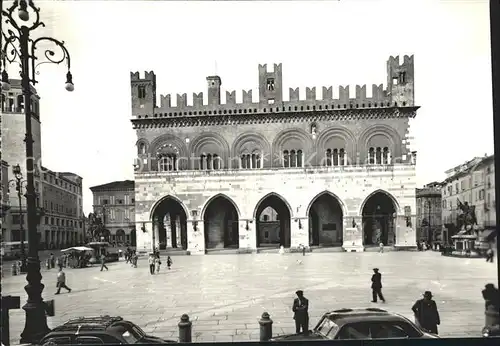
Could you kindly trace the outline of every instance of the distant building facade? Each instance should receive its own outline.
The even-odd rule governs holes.
[[[482,157],[477,157],[463,164],[446,171],[447,177],[443,183],[442,192],[442,220],[449,237],[459,232],[457,228],[457,217],[459,213],[458,204],[458,200],[463,203],[466,202],[471,206],[475,206],[476,217],[478,224],[476,230],[483,233],[489,233],[496,228],[495,174],[494,155]]]
[[[34,154],[33,158],[35,167],[34,174],[34,186],[36,194],[36,205],[38,240],[41,248],[61,248],[80,243],[83,239],[82,178],[74,173],[62,172],[54,172],[43,166],[41,150],[41,127],[39,97],[36,90],[32,87],[32,126]],[[23,176],[22,186],[21,207],[19,209],[19,198],[14,184],[10,186],[9,200],[10,208],[8,213],[4,238],[9,241],[19,241],[21,237],[21,222],[25,232],[24,240],[28,240],[27,233],[26,200],[24,196],[26,185],[25,180],[27,175],[26,166],[25,129],[24,98],[19,80],[11,80],[11,90],[1,92],[2,128],[2,157],[10,166],[19,165]],[[9,179],[13,179],[12,173]]]
[[[417,240],[423,240],[432,244],[435,242],[442,243],[442,200],[441,191],[442,183],[432,183],[426,185],[422,188],[416,188],[416,198],[417,222],[416,226],[417,230]]]
[[[118,246],[136,246],[135,205],[135,186],[134,181],[128,180],[123,181],[118,181],[96,186],[90,188],[93,194],[93,209],[95,214],[102,218],[103,225],[106,231],[105,240]]]
[[[0,186],[1,190],[0,194],[1,202],[1,219],[2,223],[1,228],[0,241],[9,241],[10,237],[9,232],[6,232],[11,228],[8,224],[11,220],[9,212],[10,208],[9,193],[9,164],[5,161],[1,160],[1,184]]]
[[[282,64],[275,64],[273,72],[265,65],[259,65],[259,98],[255,101],[251,91],[243,91],[243,103],[236,103],[236,92],[226,92],[226,104],[221,103],[222,83],[220,76],[207,76],[208,104],[204,104],[203,93],[194,93],[192,105],[188,105],[186,94],[178,95],[176,107],[171,104],[171,95],[161,96],[158,106],[155,72],[131,73],[132,123],[137,135],[136,200],[136,221],[145,225],[145,230],[138,233],[138,249],[148,251],[157,246],[182,248],[195,255],[221,249],[237,249],[242,252],[253,252],[264,246],[298,248],[302,245],[338,247],[347,251],[363,251],[366,246],[376,246],[379,242],[400,247],[414,247],[416,243],[415,217],[416,153],[410,150],[409,122],[416,114],[418,108],[414,101],[414,56],[405,56],[403,62],[391,56],[387,62],[387,87],[373,85],[372,97],[366,96],[366,86],[356,86],[355,94],[350,93],[348,87],[339,87],[339,98],[333,98],[332,87],[324,87],[322,100],[316,99],[316,88],[306,88],[306,100],[300,100],[298,89],[291,88],[289,102],[283,99]],[[275,211],[266,219],[263,213],[268,207]]]

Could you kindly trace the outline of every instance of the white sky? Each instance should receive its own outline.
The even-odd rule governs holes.
[[[41,104],[43,164],[53,170],[75,172],[84,178],[84,212],[91,212],[92,195],[88,187],[116,180],[132,179],[136,137],[131,124],[129,72],[154,70],[157,76],[158,94],[187,93],[191,103],[193,92],[206,92],[206,76],[218,73],[226,90],[237,90],[237,101],[241,100],[241,89],[257,89],[259,63],[283,63],[284,95],[288,99],[288,87],[301,87],[301,97],[305,97],[305,86],[333,86],[336,93],[339,85],[367,84],[371,96],[371,84],[386,83],[386,61],[390,55],[415,54],[416,102],[422,107],[411,126],[418,157],[418,185],[444,178],[444,171],[473,157],[493,152],[493,139],[489,12],[487,0],[456,1],[450,0],[344,0],[340,1],[250,2],[97,1],[37,2],[48,28],[46,33],[65,41],[71,54],[75,91],[68,94],[64,89],[65,68],[46,65],[42,69],[37,87],[42,100]]]

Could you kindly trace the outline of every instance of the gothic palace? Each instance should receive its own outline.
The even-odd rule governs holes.
[[[350,97],[349,87],[339,87],[339,99],[333,99],[332,87],[323,87],[322,100],[316,100],[316,88],[306,88],[306,100],[300,100],[298,88],[289,90],[289,101],[283,101],[282,64],[274,65],[273,72],[265,65],[259,65],[259,98],[253,101],[252,91],[243,91],[243,103],[236,103],[236,92],[226,92],[226,104],[221,103],[221,77],[207,76],[208,104],[204,104],[203,93],[193,94],[193,105],[187,105],[187,94],[177,95],[177,106],[171,106],[171,95],[160,95],[160,106],[156,102],[156,77],[154,72],[131,73],[132,122],[137,135],[137,162],[135,168],[137,247],[138,251],[151,251],[154,242],[160,249],[175,248],[193,255],[219,251],[229,251],[247,253],[280,246],[296,249],[302,246],[336,248],[340,251],[362,251],[381,242],[388,246],[403,248],[415,247],[416,241],[415,221],[416,155],[409,147],[409,119],[415,117],[418,107],[414,103],[414,56],[404,56],[401,65],[399,57],[390,57],[387,63],[387,87],[373,85],[372,97],[366,96],[366,85],[356,86],[355,97]]]

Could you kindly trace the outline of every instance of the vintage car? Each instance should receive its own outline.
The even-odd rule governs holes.
[[[399,338],[403,339],[408,338],[438,338],[438,336],[424,331],[409,320],[403,316],[377,308],[368,308],[364,309],[359,308],[355,309],[341,309],[325,313],[313,330],[306,334],[299,334],[283,335],[272,338],[271,341],[278,341],[313,340],[336,339],[346,340],[355,339],[390,339]]]
[[[62,325],[53,329],[43,338],[39,344],[44,346],[55,345],[104,344],[151,344],[176,343],[176,341],[166,340],[146,334],[140,327],[129,321],[125,320],[121,317],[100,316],[98,317],[82,317],[70,320]]]
[[[496,337],[500,336],[500,325],[495,325],[493,326],[487,326],[483,328],[482,332],[482,336],[485,337]]]
[[[118,251],[113,248],[110,243],[106,242],[89,242],[86,246],[94,250],[92,258],[90,259],[90,263],[94,264],[95,263],[99,263],[99,258],[104,255],[107,263],[119,261],[119,255]]]

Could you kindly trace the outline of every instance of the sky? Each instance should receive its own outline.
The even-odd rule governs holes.
[[[412,150],[418,151],[417,178],[419,185],[446,178],[443,172],[476,156],[493,153],[493,129],[489,15],[488,0],[403,0],[391,1],[375,0],[244,2],[214,1],[195,2],[159,1],[37,1],[47,27],[42,32],[64,41],[71,54],[75,91],[71,93],[64,91],[65,71],[64,67],[45,65],[41,69],[37,86],[41,101],[43,165],[55,171],[71,171],[83,177],[85,215],[92,211],[92,194],[89,187],[117,180],[133,179],[136,137],[131,123],[130,72],[152,70],[157,74],[157,94],[186,93],[191,104],[193,92],[206,92],[206,76],[216,74],[222,78],[224,100],[226,90],[237,90],[237,101],[241,102],[241,89],[257,89],[259,64],[283,63],[284,98],[288,100],[288,87],[301,87],[301,98],[305,98],[305,87],[334,86],[334,97],[339,85],[367,84],[370,97],[372,84],[386,83],[386,62],[389,56],[415,54],[415,99],[420,108],[411,125],[411,134],[414,138]]]

